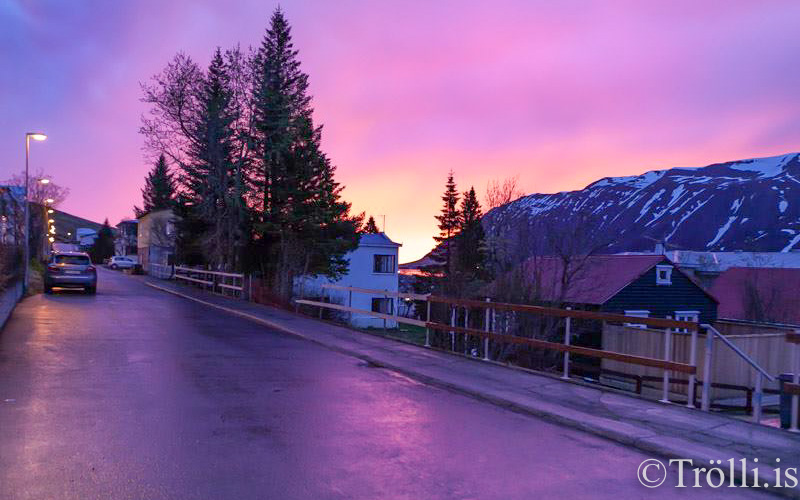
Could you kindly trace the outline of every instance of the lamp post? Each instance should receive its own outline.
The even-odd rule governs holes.
[[[24,270],[23,287],[24,292],[27,292],[29,281],[29,270],[30,250],[29,246],[30,242],[30,224],[29,205],[30,201],[29,196],[29,161],[30,139],[32,138],[37,141],[44,141],[47,137],[45,134],[32,132],[25,133],[25,186],[24,227],[24,235],[23,256],[25,260]]]

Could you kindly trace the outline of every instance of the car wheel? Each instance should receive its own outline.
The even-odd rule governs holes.
[[[117,264],[113,264],[109,267],[114,270],[118,269],[118,265]]]
[[[86,289],[86,293],[92,295],[96,294],[96,286],[92,287],[87,287]]]

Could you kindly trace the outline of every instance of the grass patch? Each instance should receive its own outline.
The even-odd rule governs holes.
[[[402,324],[397,328],[387,328],[387,329],[371,327],[367,328],[361,328],[360,330],[370,333],[401,340],[415,344],[421,345],[425,345],[425,328],[414,325]]]

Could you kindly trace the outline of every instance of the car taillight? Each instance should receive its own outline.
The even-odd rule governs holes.
[[[92,273],[96,272],[96,268],[95,267],[90,265],[90,266],[87,267],[87,271],[92,272]]]
[[[55,273],[58,273],[60,269],[57,265],[53,264],[51,264],[47,266],[48,271]]]

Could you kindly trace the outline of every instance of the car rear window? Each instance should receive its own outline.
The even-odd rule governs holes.
[[[83,265],[90,265],[90,260],[87,256],[73,255],[55,255],[55,263],[60,264]]]

